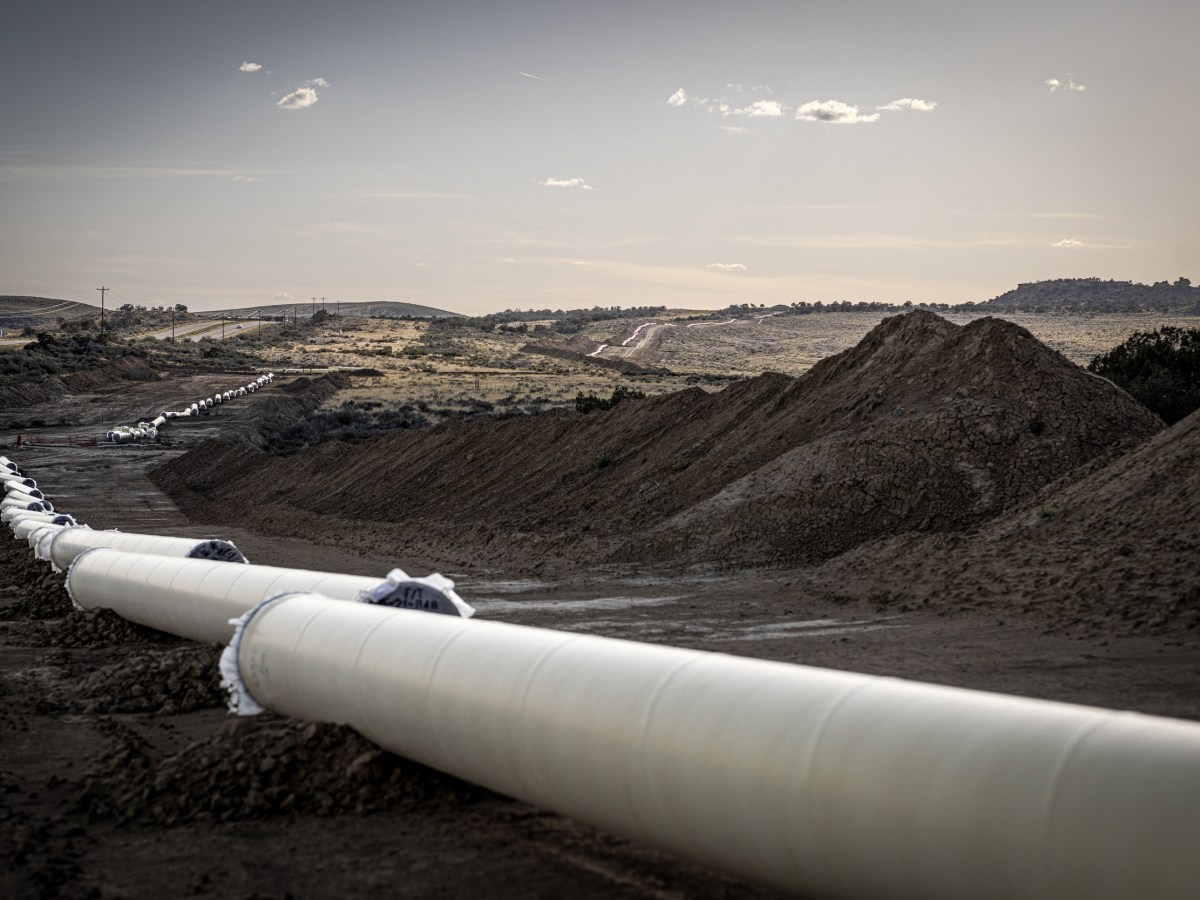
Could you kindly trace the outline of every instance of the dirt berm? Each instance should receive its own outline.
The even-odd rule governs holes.
[[[390,538],[445,564],[492,564],[517,572],[537,560],[568,566],[606,560],[733,567],[805,565],[822,562],[874,538],[910,531],[951,532],[972,528],[1016,506],[1085,462],[1128,449],[1163,429],[1161,421],[1108,382],[1087,373],[1016,325],[988,317],[960,327],[919,310],[885,320],[852,349],[823,361],[798,379],[767,373],[710,395],[697,388],[585,415],[566,410],[524,419],[444,425],[427,431],[399,431],[354,447],[329,443],[283,460],[213,441],[167,464],[155,477],[180,501],[280,532],[302,527],[310,539],[324,521],[331,539],[350,522],[373,528],[384,522]]]
[[[862,547],[824,565],[818,576],[827,584],[840,586],[846,598],[873,600],[878,606],[1031,613],[1054,627],[1106,637],[1136,634],[1200,633],[1200,419],[1199,411],[1106,465],[1097,460],[971,535],[906,535]]]

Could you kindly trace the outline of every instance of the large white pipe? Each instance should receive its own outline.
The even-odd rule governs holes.
[[[107,608],[138,624],[202,642],[227,644],[234,632],[232,622],[267,598],[289,591],[312,591],[337,600],[358,600],[455,616],[469,616],[475,611],[453,592],[453,583],[437,575],[414,579],[395,569],[384,579],[307,570],[253,565],[232,565],[208,560],[154,556],[96,548],[78,556],[69,569],[66,588],[73,602],[82,609]]]
[[[54,511],[53,504],[43,496],[38,496],[14,490],[8,492],[6,496],[6,501],[13,501],[17,503],[23,503],[28,504],[37,503],[41,506],[41,511],[50,512]]]
[[[44,540],[50,540],[57,532],[62,530],[63,526],[48,523],[28,521],[23,521],[13,528],[14,536],[18,539],[25,539],[31,548],[35,548]]]
[[[0,520],[14,528],[17,523],[24,520],[38,521],[49,524],[68,525],[73,525],[77,524],[72,516],[61,513],[36,512],[14,508],[9,508],[0,513]]]
[[[19,469],[18,465],[7,457],[0,454],[0,470],[6,469],[11,472],[18,473]]]
[[[12,487],[22,490],[36,488],[37,484],[34,479],[13,474],[5,475],[2,482],[6,491]]]
[[[32,500],[22,500],[7,496],[2,500],[0,500],[0,509],[7,509],[12,508],[36,511],[49,511],[44,504],[44,501]]]
[[[88,550],[102,547],[121,550],[131,553],[165,556],[211,559],[226,562],[246,563],[246,559],[230,541],[128,533],[108,530],[100,531],[80,526],[66,529],[56,537],[50,546],[49,559],[56,570],[66,570],[78,556]]]
[[[45,496],[39,489],[25,486],[18,486],[6,487],[6,496],[16,499],[37,500],[44,500]]]
[[[820,898],[1036,898],[1062,900],[1193,898],[1200,883],[1200,724],[583,635],[348,604],[304,594],[268,600],[248,617],[222,659],[222,675],[242,688],[241,701],[307,720],[347,723],[385,748],[489,788],[781,888]]]

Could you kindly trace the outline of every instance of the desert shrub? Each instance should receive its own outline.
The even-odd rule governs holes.
[[[1162,418],[1168,425],[1175,423],[1200,407],[1200,329],[1165,326],[1153,332],[1136,332],[1123,343],[1096,357],[1087,365],[1088,370],[1112,381]]]
[[[585,414],[593,410],[608,410],[619,404],[622,400],[633,399],[641,399],[645,397],[645,392],[637,389],[628,388],[624,386],[619,386],[614,389],[612,396],[607,399],[601,398],[592,393],[585,394],[581,391],[576,394],[575,407],[578,412]]]

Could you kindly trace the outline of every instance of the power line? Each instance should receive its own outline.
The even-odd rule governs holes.
[[[101,323],[100,330],[102,333],[105,329],[104,318],[105,313],[104,308],[105,292],[109,290],[109,288],[101,286],[96,289],[101,292]]]

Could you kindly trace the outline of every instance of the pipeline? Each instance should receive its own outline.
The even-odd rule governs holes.
[[[14,524],[24,519],[38,520],[42,522],[63,525],[73,525],[77,524],[72,516],[60,513],[35,512],[16,508],[9,508],[0,513],[0,519],[6,524]]]
[[[56,536],[49,548],[48,556],[39,557],[50,561],[55,571],[67,570],[78,556],[88,550],[102,547],[155,556],[168,556],[216,560],[224,562],[247,563],[246,557],[229,541],[128,533],[114,530],[97,531],[84,526],[65,529]]]
[[[771,885],[812,896],[843,898],[1119,898],[1194,898],[1200,871],[1200,724],[605,638],[336,602],[309,593],[270,599],[244,617],[221,663],[239,713],[264,709],[308,720],[347,723],[384,748],[494,790]]]
[[[200,642],[227,644],[234,634],[234,621],[265,599],[287,591],[312,591],[340,601],[358,601],[465,617],[473,615],[475,611],[455,593],[453,582],[437,574],[415,579],[396,568],[383,579],[307,570],[254,565],[234,565],[202,559],[153,556],[110,549],[93,549],[79,554],[68,570],[66,587],[73,604],[82,609],[106,608],[138,624]]]
[[[106,432],[106,438],[111,442],[119,444],[132,443],[150,443],[157,440],[159,431],[170,418],[194,416],[234,397],[244,395],[248,390],[252,392],[274,380],[274,373],[269,373],[257,378],[244,388],[220,393],[197,401],[178,411],[163,411],[151,421],[143,421],[131,426],[117,426]]]

